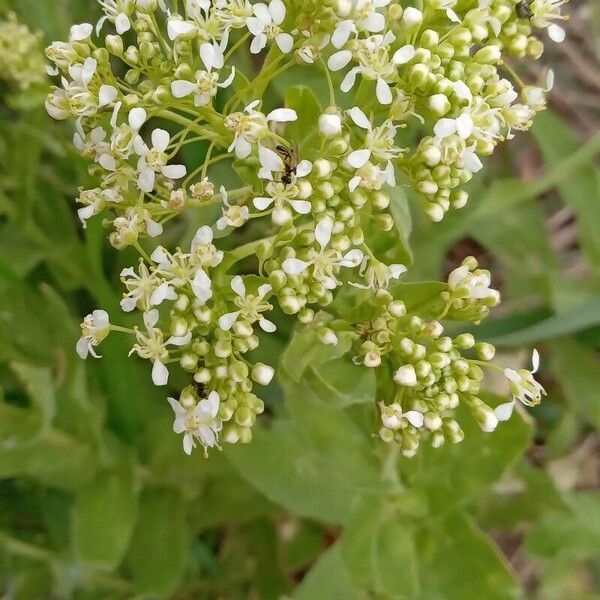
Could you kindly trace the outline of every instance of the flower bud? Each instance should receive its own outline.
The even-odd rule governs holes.
[[[328,138],[335,137],[339,135],[342,131],[342,122],[340,116],[336,114],[322,114],[319,118],[319,130],[321,134]]]
[[[259,384],[264,386],[269,385],[273,378],[275,372],[272,366],[261,363],[256,363],[252,370],[252,379]]]
[[[393,377],[394,382],[399,385],[406,387],[415,387],[417,384],[417,375],[414,366],[410,364],[407,364],[397,369]]]

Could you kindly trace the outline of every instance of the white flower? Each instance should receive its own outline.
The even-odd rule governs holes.
[[[364,148],[351,152],[347,159],[349,164],[356,169],[358,169],[366,165],[373,156],[386,163],[385,170],[391,174],[391,180],[387,182],[392,186],[395,186],[395,176],[393,167],[391,160],[398,157],[404,150],[396,147],[395,140],[397,129],[389,120],[379,127],[373,128],[370,121],[362,110],[358,107],[354,107],[347,111],[354,123],[361,128],[367,131]]]
[[[167,282],[163,282],[153,273],[150,272],[144,262],[140,262],[138,274],[133,267],[124,268],[120,275],[122,281],[128,291],[124,295],[120,303],[121,307],[124,312],[130,312],[137,308],[143,311],[148,311],[151,307],[160,305],[165,300],[174,300],[178,297],[172,286]]]
[[[246,25],[254,37],[251,43],[250,49],[253,54],[261,52],[266,46],[268,39],[274,39],[281,52],[285,53],[289,53],[293,46],[293,37],[288,33],[282,32],[279,26],[284,21],[286,13],[286,9],[282,0],[271,0],[268,6],[263,3],[258,3],[253,6],[254,16],[246,18]]]
[[[475,144],[471,145],[473,146],[466,147],[463,151],[461,155],[461,162],[462,166],[473,173],[477,173],[483,168],[483,164],[480,159],[475,152]]]
[[[358,249],[351,250],[343,256],[340,252],[332,248],[328,248],[333,230],[333,220],[329,217],[325,217],[315,227],[315,238],[320,248],[309,250],[309,260],[301,260],[297,258],[288,258],[283,262],[282,269],[289,275],[297,275],[304,272],[312,265],[313,269],[313,277],[324,285],[329,291],[334,289],[340,284],[334,274],[341,267],[353,268],[361,264],[365,255]]]
[[[211,99],[217,94],[218,88],[227,88],[232,84],[235,77],[235,67],[232,66],[230,76],[222,82],[218,81],[219,73],[213,73],[213,69],[220,70],[224,65],[224,52],[227,46],[229,36],[225,35],[220,44],[207,42],[200,45],[200,56],[207,70],[198,70],[195,75],[196,82],[192,82],[185,80],[176,80],[171,83],[171,90],[175,98],[183,98],[195,93],[194,102],[195,106],[203,106],[209,103]]]
[[[222,422],[217,418],[220,402],[220,398],[216,390],[209,393],[208,398],[200,400],[194,407],[186,408],[173,398],[167,398],[175,414],[173,429],[175,433],[184,433],[183,442],[184,453],[190,455],[197,439],[205,449],[216,446],[218,439],[218,434],[222,428]]]
[[[172,254],[165,250],[162,246],[158,246],[152,253],[151,258],[157,265],[156,272],[166,281],[175,288],[190,287],[196,297],[200,302],[205,303],[212,297],[212,284],[210,278],[202,266],[191,260],[191,256],[178,251]]]
[[[227,192],[223,186],[222,186],[220,190],[223,200],[222,217],[217,220],[216,227],[219,231],[223,231],[228,227],[233,227],[237,228],[242,226],[247,222],[250,217],[250,212],[248,207],[244,205],[233,205],[229,203]]]
[[[251,323],[258,321],[259,326],[266,332],[271,333],[276,330],[275,324],[263,317],[261,313],[267,311],[272,310],[272,306],[263,299],[273,290],[270,284],[264,284],[259,287],[256,295],[247,294],[245,285],[241,276],[234,276],[231,282],[231,287],[236,295],[234,302],[238,308],[236,311],[222,315],[219,319],[218,323],[220,328],[226,331],[230,330],[239,317]]]
[[[333,54],[328,61],[328,66],[331,71],[337,71],[346,67],[354,57],[359,64],[348,71],[339,88],[344,92],[349,92],[354,85],[358,74],[367,80],[376,81],[376,96],[380,104],[387,105],[392,103],[393,97],[388,80],[394,81],[397,77],[396,65],[389,57],[389,45],[395,40],[395,36],[392,32],[388,32],[384,35],[375,35],[363,40],[357,40],[357,49],[353,52],[349,50],[342,50]]]
[[[187,168],[183,165],[167,165],[168,156],[165,152],[169,146],[170,140],[170,135],[167,131],[160,129],[155,129],[152,133],[152,148],[149,148],[140,136],[135,137],[134,146],[135,152],[139,155],[138,168],[139,175],[138,180],[138,185],[141,190],[148,193],[153,192],[155,185],[155,177],[157,172],[170,179],[179,179],[185,176]]]
[[[490,288],[491,282],[491,278],[489,272],[485,271],[480,271],[477,273],[470,272],[468,265],[463,265],[450,272],[448,279],[448,286],[450,291],[461,297],[466,297],[472,300],[477,300],[494,297],[498,295],[497,291]]]
[[[498,406],[494,411],[496,416],[499,421],[507,421],[511,416],[517,400],[527,406],[537,406],[541,401],[541,396],[546,394],[544,388],[535,380],[533,376],[539,369],[540,360],[538,351],[534,349],[532,355],[532,370],[520,369],[516,371],[512,369],[505,369],[504,374],[509,381],[511,391],[513,398],[511,402],[505,403]]]
[[[165,345],[185,346],[190,343],[192,336],[190,331],[184,336],[172,336],[164,343],[162,330],[156,326],[159,319],[159,313],[157,309],[153,309],[144,313],[143,318],[146,329],[146,333],[142,333],[136,326],[135,331],[137,342],[130,352],[130,355],[135,352],[142,358],[151,360],[153,364],[152,373],[152,377],[153,383],[157,386],[163,386],[168,383],[169,373],[165,364],[169,358],[169,353]]]
[[[424,423],[424,417],[422,413],[414,410],[403,412],[400,404],[395,402],[390,405],[386,405],[382,402],[379,402],[380,407],[381,421],[383,426],[389,429],[397,430],[407,425],[402,420],[403,418],[416,428],[421,428]]]
[[[201,267],[215,267],[222,262],[224,255],[223,251],[220,251],[212,244],[214,235],[210,226],[202,226],[197,231],[191,243],[190,262],[194,265],[198,265]]]
[[[473,120],[469,113],[464,112],[457,118],[442,118],[434,125],[434,133],[436,138],[440,140],[455,134],[458,134],[461,139],[465,140],[473,134],[474,127]]]
[[[167,24],[167,33],[170,40],[173,41],[182,36],[190,37],[190,34],[196,34],[198,29],[196,24],[192,22],[184,20],[180,16],[175,15],[168,17]]]
[[[131,29],[131,23],[128,14],[123,9],[123,2],[120,0],[99,0],[100,5],[105,14],[98,22],[96,28],[96,35],[100,36],[100,32],[105,22],[108,20],[115,24],[116,32],[120,35],[122,35]]]
[[[100,344],[106,338],[110,331],[110,327],[109,316],[107,312],[103,310],[94,310],[92,313],[87,315],[81,324],[82,335],[76,345],[76,349],[77,353],[82,359],[86,359],[89,353],[96,358],[101,358],[94,350],[94,347]]]
[[[398,263],[387,265],[377,260],[373,257],[366,256],[363,261],[360,271],[360,275],[365,279],[365,284],[350,282],[352,286],[362,289],[371,289],[375,290],[387,288],[392,280],[398,280],[407,270],[406,266]]]
[[[269,122],[290,122],[298,120],[297,114],[293,109],[281,108],[273,110],[266,116],[255,109],[260,103],[259,99],[249,104],[242,113],[234,113],[227,116],[224,123],[225,127],[230,131],[234,131],[234,139],[228,150],[230,152],[234,151],[237,158],[243,159],[248,157],[252,151],[252,145],[267,135]]]
[[[356,34],[360,31],[364,32],[375,33],[381,32],[385,27],[385,18],[383,14],[377,12],[377,9],[387,6],[391,0],[355,0],[352,13],[350,14],[353,18],[343,20],[338,23],[333,33],[331,40],[332,45],[338,49],[342,48],[347,42],[351,34]]]

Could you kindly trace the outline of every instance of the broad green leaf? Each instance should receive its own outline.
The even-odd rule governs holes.
[[[419,597],[425,600],[460,600],[480,598],[487,600],[505,600],[521,596],[519,586],[506,561],[488,538],[467,518],[459,512],[455,512],[438,521],[432,520],[416,533],[415,539],[418,543],[417,552],[422,592]]]
[[[351,580],[341,555],[339,542],[326,551],[308,573],[293,594],[294,600],[344,600],[366,600],[370,597],[367,592],[359,589]]]
[[[390,208],[390,212],[394,220],[395,226],[395,230],[398,236],[398,242],[399,246],[397,262],[410,266],[413,261],[413,254],[410,245],[410,237],[412,230],[412,219],[409,202],[404,187],[398,186],[390,190],[391,197]]]
[[[316,329],[312,326],[302,326],[297,328],[293,334],[289,344],[281,358],[280,366],[293,381],[299,382],[304,372],[310,365],[318,364],[341,357],[347,353],[351,346],[353,334],[348,331],[335,331],[338,338],[338,344],[334,346],[326,346],[318,340]]]
[[[302,144],[304,151],[306,149],[308,138],[312,132],[316,131],[319,117],[322,111],[321,107],[312,89],[304,85],[291,86],[285,91],[284,100],[286,107],[295,110],[299,119],[286,125],[286,137],[298,144]],[[314,136],[313,143],[318,143],[318,136]]]
[[[138,493],[134,467],[130,459],[126,459],[118,466],[98,472],[95,479],[76,495],[73,510],[73,545],[76,556],[82,560],[111,568],[115,568],[120,562],[128,546],[136,521],[138,505]]]
[[[414,526],[408,519],[403,519],[391,501],[369,498],[363,501],[348,521],[340,542],[342,557],[349,575],[359,586],[369,590],[375,597],[412,599],[419,596],[418,556],[414,541]]]
[[[595,427],[600,428],[600,390],[598,386],[598,374],[600,370],[600,364],[594,351],[586,348],[573,339],[563,338],[550,344],[551,358],[551,368],[571,405],[588,419]]]
[[[314,365],[305,372],[304,379],[308,384],[325,403],[342,408],[346,406],[368,402],[375,402],[376,383],[374,370],[361,366],[354,365],[350,359],[341,359]]]
[[[531,436],[531,425],[523,420],[516,412],[509,421],[499,424],[495,432],[491,433],[482,432],[468,411],[459,409],[457,418],[465,433],[464,441],[458,444],[446,444],[440,448],[434,449],[424,445],[416,456],[410,459],[401,459],[400,471],[407,487],[423,495],[423,500],[428,503],[430,514],[436,514],[447,512],[457,505],[463,504],[484,490],[517,461],[529,445]],[[498,404],[501,399],[495,399],[493,403]]]
[[[286,393],[286,403],[292,415],[292,419],[279,419],[267,430],[256,426],[253,442],[249,445],[226,448],[226,454],[244,478],[271,500],[299,515],[330,523],[344,523],[361,494],[382,493],[388,486],[379,479],[379,466],[373,453],[371,439],[363,434],[342,410],[323,404],[306,384],[287,384],[283,385]]]
[[[145,490],[140,498],[138,519],[126,560],[126,564],[136,589],[140,594],[145,593],[152,597],[168,597],[174,591],[184,572],[189,543],[189,536],[185,518],[185,508],[182,496],[173,488],[156,488]]]

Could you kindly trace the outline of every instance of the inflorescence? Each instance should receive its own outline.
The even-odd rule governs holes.
[[[545,93],[552,87],[552,71],[539,85],[525,85],[510,65],[525,57],[539,59],[544,49],[540,34],[562,42],[560,6],[567,0],[423,0],[405,8],[388,0],[271,0],[268,4],[243,0],[99,0],[104,15],[97,24],[74,24],[67,42],[55,42],[45,51],[60,82],[49,95],[45,106],[54,119],[75,118],[75,146],[88,159],[97,187],[80,190],[78,214],[83,224],[101,212],[114,248],[136,247],[140,262],[122,271],[124,312],[141,311],[140,326],[132,329],[112,324],[107,313],[98,309],[84,319],[77,352],[85,359],[113,331],[132,336],[132,352],[151,362],[153,383],[164,387],[173,368],[188,374],[190,384],[170,403],[175,413],[174,431],[184,434],[184,451],[251,440],[251,427],[265,406],[253,389],[271,383],[275,369],[247,357],[276,326],[268,317],[275,305],[315,331],[320,344],[337,345],[339,332],[333,303],[341,286],[369,289],[368,309],[361,321],[344,323],[352,335],[354,363],[375,370],[380,388],[391,391],[378,399],[382,440],[399,444],[405,457],[414,455],[422,439],[435,447],[464,438],[454,410],[462,403],[485,432],[510,417],[515,401],[535,406],[544,392],[528,370],[505,370],[514,399],[494,410],[479,397],[480,385],[494,355],[493,345],[476,342],[471,333],[448,338],[441,322],[446,317],[478,323],[500,299],[487,273],[469,256],[440,289],[437,315],[411,310],[392,291],[407,267],[382,262],[369,245],[365,227],[376,226],[379,236],[394,236],[390,189],[407,183],[420,199],[425,213],[435,222],[469,201],[464,187],[499,143],[530,127],[534,114],[545,108]],[[310,67],[329,89],[329,106],[316,116],[297,150],[286,136],[286,128],[304,116],[288,106],[262,110],[268,84],[296,64]],[[161,236],[165,224],[184,211],[213,205],[222,208],[218,220],[203,225],[186,248],[166,248],[156,243],[148,254],[139,242]],[[238,188],[218,187],[211,179],[212,166],[226,159],[235,165],[231,181],[248,172]],[[251,222],[257,239],[231,250],[219,250],[219,240]],[[183,145],[202,141],[209,147],[200,165],[185,166],[178,159]],[[258,75],[249,79],[236,65],[244,50],[263,58]],[[252,255],[259,259],[257,275],[235,275],[236,263]]]

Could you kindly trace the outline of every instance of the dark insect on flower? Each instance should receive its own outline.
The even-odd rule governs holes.
[[[295,143],[290,148],[279,144],[276,148],[276,151],[282,156],[284,163],[284,172],[281,178],[281,182],[286,185],[291,185],[293,178],[296,174],[296,170],[298,165],[298,149]]]
[[[202,383],[197,382],[194,380],[192,385],[193,385],[195,390],[197,393],[199,398],[205,398],[206,396],[206,389],[204,384]]]
[[[516,5],[516,12],[519,18],[526,19],[531,18],[531,0],[520,0]]]

